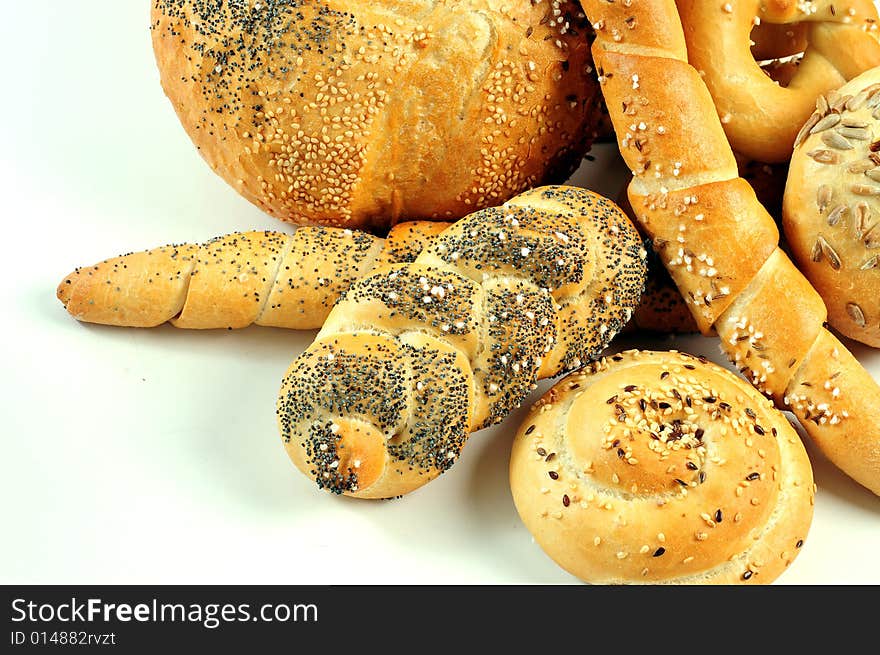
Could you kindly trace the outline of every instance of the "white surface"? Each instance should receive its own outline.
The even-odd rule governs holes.
[[[206,333],[178,331],[170,327],[142,331],[83,325],[69,317],[54,297],[55,285],[72,269],[122,252],[253,228],[285,229],[244,201],[202,163],[161,92],[149,42],[147,1],[93,0],[89,2],[16,2],[6,7],[0,41],[4,88],[0,114],[0,183],[7,238],[0,291],[2,359],[2,538],[0,542],[0,583],[575,583],[538,549],[517,517],[506,482],[509,439],[524,409],[499,426],[473,435],[457,465],[443,477],[399,501],[364,502],[322,494],[288,462],[276,429],[274,407],[280,380],[289,363],[315,335],[262,328]],[[880,500],[848,479],[812,452],[819,489],[813,526],[803,552],[778,583],[880,583]],[[586,164],[576,182],[614,195],[621,168]],[[724,363],[715,340],[694,337],[683,340],[641,341],[639,345],[658,348],[679,347]],[[880,352],[853,348],[876,377],[880,377]],[[530,402],[550,385],[544,381]]]

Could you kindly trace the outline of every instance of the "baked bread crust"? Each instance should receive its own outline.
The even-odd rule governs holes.
[[[823,327],[827,314],[821,298],[778,246],[778,229],[747,183],[738,177],[736,163],[709,93],[698,72],[687,63],[685,41],[673,0],[638,0],[610,3],[600,0],[583,0],[582,4],[597,30],[593,51],[602,88],[617,133],[620,150],[634,176],[628,191],[633,210],[645,232],[659,245],[661,256],[704,334],[717,330],[724,352],[757,388],[794,413],[805,429],[834,464],[872,492],[880,494],[880,427],[874,418],[880,414],[880,387],[850,352]],[[829,379],[814,358],[827,356],[829,349],[835,353],[833,379]],[[828,399],[802,393],[804,383],[822,389],[828,384]],[[792,402],[792,397],[806,395],[804,402]],[[858,448],[847,452],[841,443]]]
[[[880,64],[880,41],[878,37],[878,12],[873,0],[738,0],[726,3],[709,0],[676,0],[687,44],[689,62],[699,71],[711,94],[733,150],[757,161],[775,163],[789,161],[797,130],[810,115],[817,96],[826,93],[863,72]],[[748,47],[749,37],[757,21],[764,30],[767,25],[806,25],[806,43],[803,57],[787,85],[779,85],[764,73]],[[781,43],[778,49],[784,52],[786,43]]]
[[[707,360],[676,352],[626,351],[591,364],[554,385],[532,408],[514,437],[510,462],[510,484],[516,508],[535,540],[556,563],[585,582],[609,584],[703,584],[770,583],[793,561],[803,544],[812,521],[814,488],[811,465],[802,442],[784,415],[743,379]]]
[[[880,347],[880,71],[879,67],[862,74],[820,101],[817,110],[808,120],[794,151],[783,199],[783,229],[798,266],[822,297],[828,309],[828,322],[840,333],[874,347]]]
[[[299,469],[328,491],[364,498],[385,498],[408,493],[440,475],[456,461],[471,432],[501,421],[531,393],[538,379],[577,368],[598,356],[631,316],[644,286],[646,254],[634,226],[616,205],[592,192],[573,187],[543,187],[523,193],[501,207],[481,210],[453,224],[434,239],[413,263],[388,266],[354,283],[334,306],[313,344],[292,363],[282,383],[278,401],[278,423],[288,454]]]
[[[279,219],[295,223],[362,228],[381,233],[400,220],[454,220],[483,207],[499,205],[521,191],[542,184],[564,182],[576,168],[593,137],[599,96],[587,42],[588,25],[577,3],[559,0],[537,3],[494,0],[422,0],[363,2],[344,0],[275,0],[259,3],[152,0],[152,40],[163,87],[184,128],[208,164],[245,198]]]

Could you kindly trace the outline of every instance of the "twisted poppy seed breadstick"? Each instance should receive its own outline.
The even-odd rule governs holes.
[[[644,286],[645,252],[634,226],[612,202],[588,191],[572,187],[543,187],[521,194],[502,206],[478,211],[447,228],[410,264],[390,266],[354,283],[336,303],[313,344],[292,363],[282,383],[277,406],[279,426],[288,454],[299,469],[327,491],[365,498],[386,498],[408,493],[452,467],[471,432],[501,420],[532,391],[537,379],[577,367],[597,356],[631,315]]]
[[[318,329],[334,303],[349,283],[382,265],[413,261],[426,243],[449,223],[418,221],[396,225],[384,240],[359,231],[318,227],[301,227],[292,235],[273,232],[236,233],[216,238],[204,244],[171,245],[142,252],[126,254],[89,267],[78,268],[58,285],[57,295],[69,313],[80,321],[130,327],[152,327],[169,321],[178,328],[241,328],[252,324],[297,329]]]
[[[582,4],[598,32],[592,49],[621,150],[634,176],[628,191],[635,215],[654,243],[703,333],[718,332],[723,350],[755,386],[782,406],[793,411],[816,444],[832,462],[858,482],[880,495],[880,387],[845,347],[822,326],[827,314],[821,298],[778,247],[778,230],[746,181],[738,177],[736,162],[707,89],[696,70],[689,65],[681,25],[674,0],[635,0],[610,3],[605,0],[583,0]]]
[[[247,285],[248,280],[257,281],[255,274],[237,278],[234,274],[225,281],[213,320],[200,322],[175,320],[186,302],[192,276],[199,270],[223,260],[216,258],[199,259],[203,248],[232,248],[236,258],[267,274],[277,264],[277,244],[289,238],[294,240],[287,257],[277,269],[271,303],[262,307],[253,323],[266,326],[294,329],[316,329],[322,325],[333,304],[352,281],[384,265],[413,262],[430,241],[451,224],[437,221],[410,221],[395,225],[384,239],[337,228],[301,227],[293,236],[263,232],[240,233],[213,240],[202,246],[191,244],[171,245],[109,259],[94,266],[78,268],[59,284],[56,294],[71,315],[79,321],[127,327],[152,327],[170,321],[177,327],[232,328],[230,299],[252,309],[249,298],[256,302],[260,299]],[[650,255],[646,287],[639,306],[627,326],[627,331],[642,330],[664,333],[696,331],[696,327],[677,290],[655,255]],[[618,202],[629,204],[624,195]],[[244,327],[243,321],[238,321],[235,327]],[[244,250],[251,254],[242,259]],[[219,292],[212,297],[217,302]]]

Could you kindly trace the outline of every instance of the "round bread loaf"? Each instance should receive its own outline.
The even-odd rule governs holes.
[[[792,252],[800,268],[823,298],[828,310],[828,322],[842,334],[874,347],[880,347],[880,71],[879,67],[865,72],[829,96],[820,98],[815,112],[804,126],[794,150],[783,199],[783,227]]]
[[[565,181],[579,164],[594,135],[600,94],[593,76],[587,33],[589,26],[578,4],[569,1],[429,0],[358,2],[343,0],[225,0],[207,3],[190,0],[153,0],[151,19],[154,50],[164,89],[189,136],[213,169],[247,199],[279,219],[295,223],[352,227],[381,232],[402,219],[455,220],[481,208],[499,205],[529,187]]]
[[[767,583],[776,578],[795,557],[802,546],[812,520],[814,487],[811,467],[804,446],[784,415],[746,381],[707,360],[676,352],[632,351],[602,359],[556,383],[534,406],[515,436],[510,465],[510,484],[516,508],[535,540],[557,564],[582,580],[593,583]]]

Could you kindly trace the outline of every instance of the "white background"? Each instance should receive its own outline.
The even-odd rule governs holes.
[[[148,34],[148,0],[8,3],[0,30],[3,99],[0,103],[0,201],[4,217],[3,272],[0,282],[2,377],[0,387],[2,535],[0,539],[0,583],[577,583],[543,554],[519,521],[509,493],[506,472],[510,439],[525,410],[518,411],[501,425],[473,435],[457,465],[443,477],[401,500],[368,502],[336,497],[319,491],[288,461],[276,429],[274,409],[281,376],[315,334],[253,327],[241,331],[189,332],[172,329],[134,330],[77,324],[55,299],[55,286],[71,269],[120,253],[172,242],[197,241],[240,229],[289,229],[245,202],[201,161],[161,92]],[[778,584],[880,583],[880,499],[843,476],[811,449],[819,489],[813,524],[802,553]],[[625,173],[618,162],[606,167],[587,162],[573,182],[615,196]],[[726,364],[715,339],[617,341],[615,346],[680,347]],[[857,356],[880,379],[880,352],[854,346]],[[529,403],[550,385],[544,381]]]

